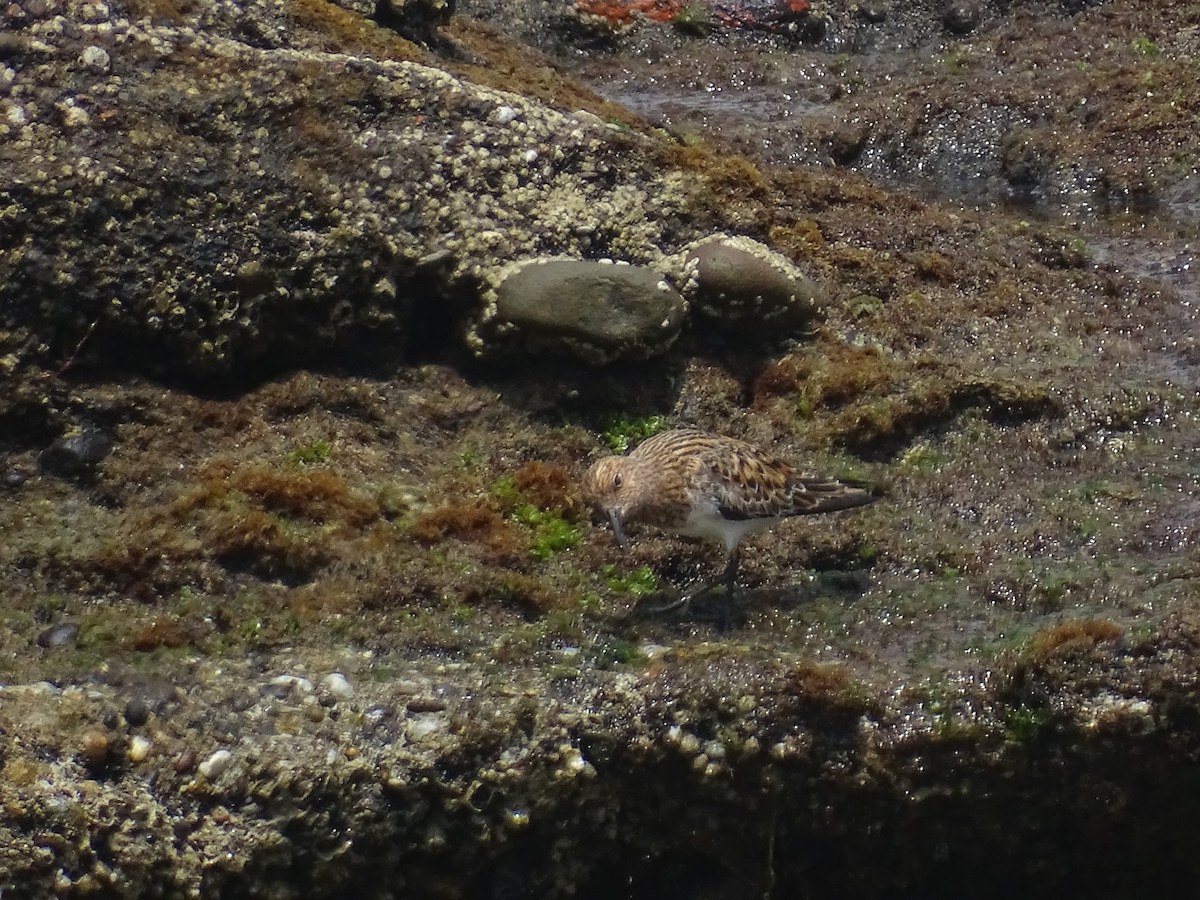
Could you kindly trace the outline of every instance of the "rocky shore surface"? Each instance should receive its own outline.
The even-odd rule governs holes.
[[[1200,472],[1197,242],[1200,229],[1200,6],[1169,2],[657,3],[538,0],[0,0],[0,895],[13,898],[660,897],[1144,896],[1194,879],[1200,727]],[[713,549],[643,530],[625,555],[582,505],[577,480],[592,459],[674,424],[740,436],[814,468],[873,481],[883,499],[865,510],[782,527],[747,544],[732,628],[703,603],[671,616],[648,611],[717,565]]]

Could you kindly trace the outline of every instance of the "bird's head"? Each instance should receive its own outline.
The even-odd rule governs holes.
[[[611,525],[618,544],[624,548],[628,543],[624,530],[625,523],[635,517],[643,502],[644,479],[638,477],[638,460],[629,457],[609,456],[599,460],[592,465],[584,478],[583,489],[584,496],[593,507],[606,516]]]

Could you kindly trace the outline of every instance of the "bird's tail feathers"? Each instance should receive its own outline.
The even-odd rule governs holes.
[[[822,479],[818,478],[802,478],[797,480],[793,492],[794,515],[801,515],[837,511],[867,505],[878,499],[878,495],[874,491],[869,483],[860,481]]]

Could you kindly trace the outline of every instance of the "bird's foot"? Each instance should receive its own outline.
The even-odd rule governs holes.
[[[678,597],[666,603],[641,610],[640,614],[649,617],[656,617],[680,610],[691,611],[695,601],[712,598],[713,602],[705,605],[709,608],[698,619],[715,621],[717,629],[723,632],[727,631],[733,626],[733,603],[735,592],[724,580],[703,585],[683,593]]]

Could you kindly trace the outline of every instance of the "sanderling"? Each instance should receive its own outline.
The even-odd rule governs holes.
[[[877,498],[870,491],[839,480],[800,473],[788,463],[741,440],[690,429],[664,431],[645,440],[626,456],[609,456],[594,462],[584,479],[584,493],[591,503],[608,517],[619,545],[626,546],[625,524],[639,521],[677,534],[720,542],[725,550],[726,565],[720,580],[682,597],[662,610],[679,607],[720,583],[732,592],[736,584],[739,542],[749,534],[769,528],[785,518],[864,506]]]

